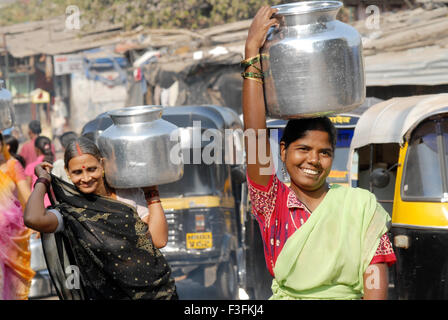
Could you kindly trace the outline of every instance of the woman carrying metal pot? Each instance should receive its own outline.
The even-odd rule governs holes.
[[[396,261],[387,233],[390,217],[376,200],[374,195],[366,190],[327,184],[326,179],[330,172],[334,156],[336,133],[334,126],[328,118],[322,117],[289,120],[280,142],[280,155],[291,181],[289,187],[278,179],[268,163],[264,165],[257,149],[256,155],[251,155],[251,146],[265,144],[268,157],[271,153],[266,126],[266,117],[263,84],[259,53],[265,41],[269,28],[278,26],[278,20],[271,17],[278,10],[265,5],[258,11],[251,24],[245,46],[245,59],[241,63],[245,68],[243,86],[243,109],[245,129],[255,129],[257,143],[246,144],[247,159],[257,159],[247,164],[247,176],[254,215],[259,223],[265,250],[266,264],[273,278],[271,299],[386,299],[388,286],[388,266]]]
[[[64,156],[65,167],[73,185],[69,184],[50,174],[52,165],[45,162],[37,166],[35,172],[38,177],[26,207],[24,218],[25,224],[31,228],[44,233],[53,233],[60,234],[71,263],[79,270],[80,288],[72,285],[72,289],[81,291],[80,299],[178,299],[170,267],[158,248],[164,247],[167,242],[167,223],[158,193],[157,187],[126,189],[119,190],[109,187],[105,179],[102,155],[95,144],[86,138],[82,137],[71,142],[66,149]],[[51,189],[58,203],[46,209],[43,202],[44,196]],[[57,265],[49,265],[50,273],[52,268],[57,269]],[[46,261],[62,262],[51,258]]]

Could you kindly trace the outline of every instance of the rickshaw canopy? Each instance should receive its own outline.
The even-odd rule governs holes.
[[[379,103],[372,106],[363,113],[358,121],[350,147],[350,155],[348,160],[347,167],[350,168],[354,150],[370,144],[395,143],[402,145],[409,139],[413,129],[422,121],[431,116],[443,113],[448,113],[448,94],[435,94],[431,95],[425,95],[406,97],[393,98]]]

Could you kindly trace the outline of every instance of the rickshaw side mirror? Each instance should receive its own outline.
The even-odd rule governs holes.
[[[373,185],[373,186],[378,188],[382,188],[386,187],[389,183],[390,182],[390,178],[388,170],[382,168],[378,168],[373,170],[370,176],[370,181]]]
[[[231,175],[232,181],[233,181],[238,184],[244,183],[246,180],[246,175],[244,169],[243,170],[242,166],[233,166],[231,169]]]

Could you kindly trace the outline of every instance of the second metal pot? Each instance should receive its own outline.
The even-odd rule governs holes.
[[[115,188],[128,188],[152,186],[178,181],[183,175],[183,164],[181,157],[171,160],[173,148],[180,144],[180,140],[175,133],[179,128],[173,124],[161,118],[163,108],[159,106],[139,106],[119,109],[108,113],[114,123],[98,136],[98,145],[105,158],[105,170],[107,183]]]

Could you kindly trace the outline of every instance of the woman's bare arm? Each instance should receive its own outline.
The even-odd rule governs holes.
[[[159,201],[160,199],[159,195],[153,196],[148,196],[148,192],[151,190],[157,190],[157,187],[144,188],[145,195],[148,205],[149,213],[143,220],[148,226],[148,231],[150,234],[154,245],[158,248],[162,248],[166,246],[168,239],[168,226],[164,211],[161,202],[156,202],[152,203],[152,201]]]
[[[363,300],[387,300],[388,292],[388,267],[386,263],[379,263],[377,264],[369,265],[369,266],[364,274],[364,295]]]
[[[44,197],[46,193],[46,185],[43,183],[37,183],[32,192],[25,207],[24,216],[24,222],[26,226],[39,232],[50,233],[55,231],[58,226],[58,218],[52,213],[47,211],[44,205]],[[51,170],[51,164],[45,162],[35,167],[36,176],[45,178],[51,181],[51,178],[48,172]]]

